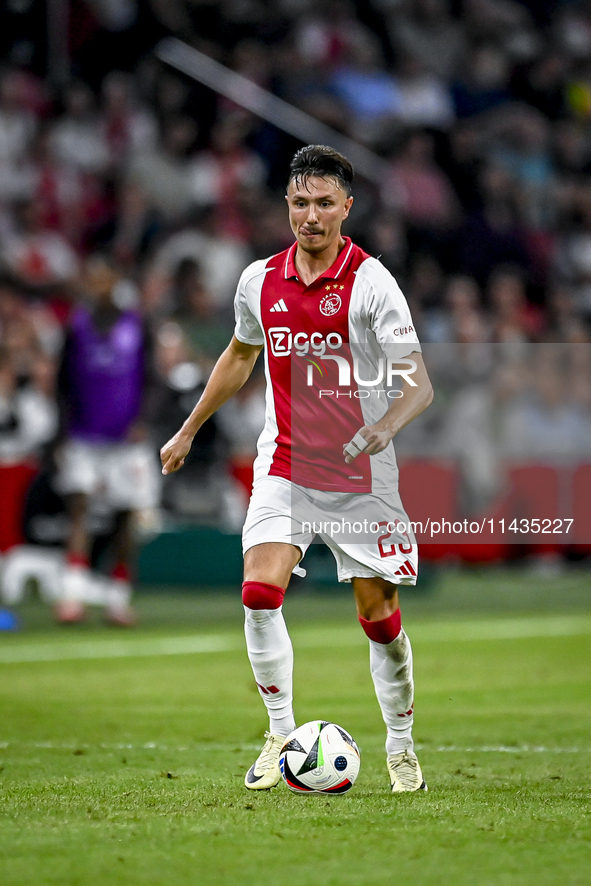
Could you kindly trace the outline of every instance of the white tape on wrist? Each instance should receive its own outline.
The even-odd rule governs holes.
[[[367,440],[362,436],[360,432],[357,432],[349,443],[344,448],[345,453],[351,457],[354,458],[366,449],[369,445]]]

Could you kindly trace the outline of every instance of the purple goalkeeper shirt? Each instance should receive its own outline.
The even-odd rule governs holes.
[[[144,380],[145,346],[141,316],[132,311],[124,311],[109,330],[101,332],[96,329],[91,313],[85,308],[79,308],[74,312],[70,326],[66,369],[68,393],[67,400],[68,436],[96,444],[124,441],[132,423],[139,417],[142,404]]]

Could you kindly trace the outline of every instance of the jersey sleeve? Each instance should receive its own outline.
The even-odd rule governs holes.
[[[365,282],[366,314],[368,325],[382,349],[389,356],[400,358],[407,356],[414,351],[421,352],[421,348],[407,301],[395,279],[377,259],[369,259],[365,264]]]
[[[248,267],[242,274],[238,284],[234,302],[235,324],[234,334],[236,338],[244,344],[255,345],[264,345],[264,334],[259,321],[255,315],[249,303],[247,288],[250,276]]]

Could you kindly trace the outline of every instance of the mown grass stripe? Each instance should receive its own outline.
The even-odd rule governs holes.
[[[196,635],[182,637],[132,638],[122,641],[114,641],[109,639],[81,641],[70,643],[44,641],[38,644],[28,643],[22,645],[14,644],[4,649],[0,649],[0,664],[27,663],[92,659],[109,659],[139,657],[151,657],[190,654],[199,654],[231,651],[242,646],[238,638],[222,635]]]
[[[35,643],[28,641],[22,643],[12,637],[4,648],[0,648],[0,664],[10,664],[61,661],[168,656],[230,652],[244,649],[244,642],[240,632],[222,634],[158,637],[138,636],[115,640],[111,638],[67,641],[60,637]],[[413,623],[411,630],[413,643],[432,642],[460,642],[586,635],[591,634],[591,615],[549,616],[525,618],[462,620],[451,622]],[[356,625],[329,627],[321,627],[297,627],[292,632],[295,645],[304,648],[310,648],[364,645],[367,639]]]
[[[580,614],[578,615],[560,616],[556,615],[498,619],[494,618],[440,623],[418,624],[413,627],[413,640],[424,641],[472,641],[537,638],[542,637],[587,635],[591,633],[591,614]]]
[[[198,752],[234,750],[247,751],[260,749],[260,742],[237,743],[233,742],[197,742],[193,745],[184,745],[176,746],[153,742],[138,744],[117,742],[113,743],[101,743],[97,745],[81,742],[23,741],[0,740],[0,750],[17,749],[27,749],[57,751],[71,751],[77,749],[115,751],[125,750],[136,751],[186,752],[193,753]],[[472,746],[450,745],[431,746],[415,742],[414,749],[431,753],[501,754],[591,754],[591,747],[569,746],[565,747],[536,745],[476,745]]]

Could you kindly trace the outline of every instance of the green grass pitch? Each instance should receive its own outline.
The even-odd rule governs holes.
[[[143,625],[133,631],[112,633],[96,619],[78,630],[55,629],[41,603],[28,603],[21,609],[22,631],[0,636],[0,885],[5,886],[219,886],[275,886],[286,882],[293,886],[399,886],[587,886],[591,879],[591,810],[589,780],[591,757],[591,605],[588,572],[544,582],[532,576],[494,573],[449,574],[431,594],[404,597],[403,620],[414,644],[417,693],[415,735],[429,793],[394,797],[389,794],[383,747],[384,731],[370,678],[366,643],[347,594],[293,594],[284,605],[296,652],[295,690],[297,720],[331,718],[352,732],[361,748],[361,772],[353,791],[341,797],[295,796],[282,784],[270,792],[248,792],[243,786],[244,773],[256,757],[266,724],[243,646],[240,599],[227,594],[145,594],[138,599]]]

